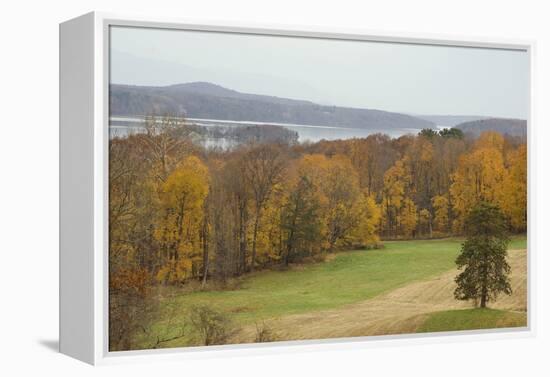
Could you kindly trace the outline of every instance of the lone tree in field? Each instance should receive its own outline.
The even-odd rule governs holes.
[[[485,308],[488,302],[494,300],[500,292],[510,295],[512,292],[509,279],[510,267],[506,261],[508,240],[506,220],[499,207],[487,202],[479,202],[469,213],[465,222],[465,228],[467,239],[463,244],[460,255],[456,259],[457,268],[464,270],[454,279],[458,286],[454,293],[456,299],[461,300],[475,299],[479,304],[481,308]]]

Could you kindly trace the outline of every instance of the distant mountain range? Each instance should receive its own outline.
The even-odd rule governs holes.
[[[477,135],[484,130],[492,130],[515,136],[526,136],[526,120],[494,118],[479,116],[440,115],[410,115],[379,110],[320,105],[309,101],[254,94],[243,93],[206,82],[192,82],[167,86],[138,86],[110,84],[110,106],[111,116],[119,116],[140,117],[148,115],[173,115],[191,118],[294,124],[356,128],[377,130],[415,129],[445,127],[456,127],[467,133]]]
[[[527,136],[527,124],[526,120],[516,119],[494,118],[488,118],[462,123],[455,126],[455,127],[460,129],[465,133],[470,133],[477,137],[482,131],[495,131],[512,136],[525,137]]]
[[[210,83],[202,82],[188,83],[161,87],[143,86],[133,86],[113,84],[110,87],[110,106],[111,116],[141,116],[153,114],[160,115],[168,114],[185,116],[191,118],[198,118],[243,121],[249,121],[343,127],[362,128],[379,130],[409,128],[414,129],[431,128],[435,126],[433,122],[405,114],[376,110],[320,105],[308,101],[253,94],[242,93]]]

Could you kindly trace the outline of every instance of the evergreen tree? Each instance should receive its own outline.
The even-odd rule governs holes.
[[[500,292],[510,295],[512,292],[509,279],[510,267],[506,261],[508,241],[507,228],[505,217],[498,206],[487,202],[481,201],[471,210],[466,219],[465,228],[467,239],[462,246],[461,252],[456,260],[457,267],[464,270],[454,279],[458,286],[454,293],[456,299],[463,300],[474,299],[479,302],[480,308],[485,308],[488,302],[494,300]]]
[[[297,252],[305,252],[308,247],[315,244],[315,241],[321,238],[320,209],[320,204],[317,192],[310,179],[306,176],[301,176],[289,196],[286,204],[283,208],[281,226],[285,234],[285,247],[284,262],[287,267]],[[301,246],[302,250],[298,250]]]
[[[462,139],[464,136],[463,131],[457,128],[445,128],[441,130],[440,129],[439,134],[440,136],[446,138],[453,138]]]

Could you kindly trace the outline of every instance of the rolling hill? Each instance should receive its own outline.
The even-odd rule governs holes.
[[[404,114],[378,110],[319,105],[308,101],[237,92],[205,81],[166,86],[135,86],[110,84],[110,104],[111,116],[141,116],[153,114],[160,115],[168,114],[175,115],[183,115],[190,118],[218,119],[223,120],[265,122],[361,128],[378,130],[411,128],[416,129],[435,127],[433,122]]]
[[[465,133],[470,133],[478,137],[480,133],[486,131],[495,131],[512,136],[523,137],[527,137],[527,124],[526,120],[516,119],[494,118],[487,118],[489,119],[484,119],[461,123],[455,126]]]
[[[483,119],[487,119],[488,117],[479,116],[473,115],[423,115],[411,114],[412,116],[432,122],[439,126],[450,128],[454,127],[462,123],[475,121]]]
[[[510,244],[508,259],[511,269],[512,296],[500,295],[497,301],[491,303],[491,309],[478,309],[471,314],[472,302],[459,301],[454,298],[456,267],[454,262],[460,249],[461,239],[451,239],[402,241],[387,241],[383,249],[350,251],[334,254],[324,262],[310,265],[296,265],[287,270],[264,271],[234,281],[235,289],[207,290],[175,294],[168,293],[158,309],[155,330],[172,340],[163,343],[162,347],[177,347],[197,345],[193,338],[178,336],[179,328],[169,324],[183,321],[189,308],[206,304],[227,315],[233,325],[230,343],[255,343],[259,325],[266,324],[274,336],[273,341],[334,338],[504,327],[521,327],[526,325],[527,295],[527,257],[525,237],[515,237]],[[140,348],[150,348],[150,334],[139,331],[135,340]]]

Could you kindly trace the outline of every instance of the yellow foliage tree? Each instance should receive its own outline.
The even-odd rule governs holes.
[[[267,202],[264,207],[257,236],[257,254],[256,261],[258,265],[263,265],[280,260],[281,256],[281,240],[282,236],[281,231],[281,212],[285,199],[283,193],[279,184],[274,190],[274,193]],[[252,238],[252,231],[250,231],[249,238]]]
[[[507,158],[508,172],[505,181],[504,188],[504,199],[502,204],[502,208],[506,216],[509,218],[511,227],[516,231],[525,231],[527,226],[527,148],[526,144],[522,144],[515,150],[508,154]]]
[[[402,234],[407,238],[415,236],[415,231],[418,220],[417,211],[416,206],[412,200],[408,198],[405,198],[400,209],[398,220],[401,230]]]
[[[203,205],[208,193],[209,180],[208,169],[197,157],[192,156],[183,160],[168,177],[162,186],[160,195],[161,211],[155,231],[155,236],[161,245],[162,254],[162,264],[157,276],[160,281],[173,283],[179,282],[193,275],[193,263],[200,260],[201,250],[199,233],[203,215]]]
[[[323,248],[331,250],[338,246],[353,243],[370,244],[378,242],[378,238],[376,234],[380,220],[380,209],[375,200],[373,195],[361,192],[359,182],[359,175],[348,157],[338,154],[330,158],[318,154],[306,155],[298,162],[296,176],[307,180],[308,184],[314,192],[312,196],[308,194],[308,201],[317,203],[319,209],[315,212],[323,219],[322,225],[318,231],[324,240]]]
[[[425,208],[421,209],[418,213],[418,223],[420,228],[420,232],[424,233],[422,234],[427,234],[431,239],[432,235],[432,229],[433,231],[432,222],[432,216],[429,210]]]
[[[392,237],[396,237],[400,231],[404,231],[404,228],[399,229],[399,225],[402,221],[404,217],[407,217],[406,222],[411,223],[411,217],[407,213],[411,208],[404,209],[405,206],[409,204],[410,199],[406,196],[408,187],[409,187],[411,178],[403,160],[399,160],[384,174],[384,186],[382,192],[382,217],[386,235]]]
[[[327,236],[329,247],[330,251],[341,241],[345,242],[350,233],[358,222],[356,205],[360,199],[359,178],[348,157],[337,155],[328,160],[328,165],[326,169],[326,174],[321,184],[321,189],[327,199],[326,216]]]
[[[452,184],[450,190],[453,200],[453,205],[457,218],[453,224],[455,231],[460,232],[462,231],[464,220],[469,210],[475,206],[481,200],[493,203],[502,207],[505,198],[505,194],[503,189],[507,172],[505,168],[503,156],[503,139],[501,135],[493,132],[486,132],[481,135],[475,147],[471,152],[461,156],[459,162],[456,172],[452,176]]]
[[[376,245],[380,240],[378,234],[378,230],[382,214],[380,206],[375,201],[374,195],[368,195],[365,189],[365,191],[361,197],[360,201],[355,208],[358,213],[357,215],[358,221],[356,226],[353,230],[351,236],[354,241],[357,242],[363,246]]]
[[[432,198],[432,204],[434,212],[434,217],[433,221],[435,230],[439,232],[447,232],[449,229],[449,201],[447,197],[439,195]]]
[[[486,131],[481,133],[475,144],[474,149],[479,150],[481,149],[492,148],[502,153],[504,149],[504,144],[505,144],[503,135],[500,133],[492,131]]]

